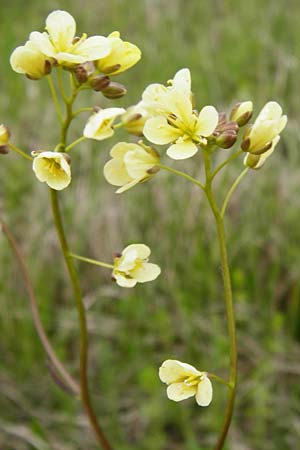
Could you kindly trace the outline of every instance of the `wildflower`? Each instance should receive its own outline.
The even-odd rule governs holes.
[[[282,109],[277,102],[271,101],[264,106],[254,123],[245,133],[241,147],[245,151],[254,155],[260,155],[266,152],[273,147],[273,141],[281,132],[285,128],[287,121],[287,116],[282,114]]]
[[[5,146],[9,141],[10,134],[9,130],[5,125],[1,124],[0,127],[0,146]]]
[[[126,247],[122,252],[122,254],[114,259],[114,267],[112,275],[119,286],[128,288],[133,287],[139,282],[140,283],[151,281],[157,278],[161,272],[160,266],[147,262],[151,252],[148,246],[141,244],[133,244]]]
[[[175,360],[165,360],[159,370],[159,376],[162,382],[166,383],[168,385],[167,392],[168,399],[178,402],[194,396],[199,406],[208,406],[211,402],[213,393],[211,381],[208,377],[206,372],[200,372],[191,365]]]
[[[62,153],[49,151],[43,152],[34,152],[32,153],[34,157],[33,164],[33,170],[38,180],[42,182],[46,182],[48,186],[56,190],[61,190],[65,188],[70,184],[71,180],[71,173],[69,157],[68,155]]]
[[[128,108],[127,109],[125,114],[121,118],[124,127],[128,133],[133,134],[139,136],[143,136],[143,129],[146,121],[149,117],[148,111],[142,101],[137,104]]]
[[[162,115],[148,119],[145,124],[144,131],[145,136],[150,142],[161,145],[173,143],[167,150],[167,155],[172,158],[177,160],[191,157],[197,153],[199,144],[206,145],[208,136],[212,135],[218,123],[218,111],[212,106],[205,106],[198,114],[193,111],[191,101],[184,93],[174,89],[164,95],[164,103],[170,112],[168,116]]]
[[[230,114],[230,120],[237,123],[239,127],[241,127],[245,125],[249,121],[252,116],[253,112],[253,103],[250,101],[246,101],[244,102],[240,102],[235,105]]]
[[[86,138],[89,138],[98,140],[102,140],[106,139],[110,137],[114,134],[113,123],[117,116],[121,115],[127,111],[123,108],[107,108],[105,109],[101,109],[90,117],[84,129],[83,134]]]
[[[98,60],[96,64],[98,68],[102,73],[110,75],[115,75],[124,71],[130,68],[134,65],[140,60],[141,56],[141,52],[139,48],[133,44],[122,40],[118,31],[115,31],[108,36],[108,40],[111,45],[111,50],[109,54],[105,57]]]
[[[266,161],[271,155],[274,151],[276,146],[280,140],[280,136],[276,136],[272,141],[272,146],[264,153],[260,155],[250,154],[252,153],[247,153],[244,159],[244,165],[253,169],[258,169],[262,167],[265,163]]]
[[[39,51],[47,57],[56,60],[58,64],[63,65],[68,67],[84,63],[88,61],[94,61],[107,56],[111,50],[111,43],[105,36],[94,36],[87,38],[87,34],[83,34],[81,38],[75,38],[76,28],[76,23],[73,17],[67,11],[56,10],[49,14],[46,20],[46,33],[34,32],[31,33],[29,39]]]
[[[139,183],[149,179],[159,170],[157,166],[160,160],[158,153],[153,148],[131,143],[120,142],[113,147],[110,154],[113,158],[104,165],[104,176],[109,183],[116,186],[122,186],[115,192],[121,193],[129,189]]]
[[[185,96],[191,101],[192,100],[191,85],[191,77],[189,69],[185,68],[180,70],[175,74],[174,78],[168,81],[169,86],[168,87],[161,84],[155,83],[149,85],[144,91],[142,95],[142,99],[141,106],[147,111],[149,116],[155,116],[163,114],[171,114],[172,112],[169,107],[170,105],[165,100],[165,95],[175,90],[175,91],[179,92]]]
[[[49,59],[38,49],[33,42],[27,41],[24,46],[20,46],[15,49],[11,55],[10,59],[10,63],[13,70],[18,73],[25,74],[28,78],[36,80],[39,79],[45,75],[50,73],[51,69],[51,63]]]

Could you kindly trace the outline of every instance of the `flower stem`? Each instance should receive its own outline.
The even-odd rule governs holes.
[[[74,147],[88,138],[84,137],[86,136],[81,136],[81,137],[74,141],[69,145],[65,148],[65,152],[68,152],[69,151]]]
[[[227,387],[231,389],[232,387],[232,385],[227,381],[217,375],[213,373],[207,372],[207,376],[212,379],[214,379],[222,384],[227,386]]]
[[[69,250],[60,213],[58,201],[57,191],[50,189],[51,193],[51,202],[53,215],[56,228],[61,247],[70,278],[76,303],[80,325],[80,382],[81,398],[91,425],[101,446],[106,450],[111,450],[112,448],[106,438],[98,422],[94,411],[92,405],[89,391],[87,374],[88,356],[88,338],[86,318],[85,308],[83,303],[81,291],[75,267]]]
[[[80,391],[77,383],[66,370],[56,354],[51,344],[48,339],[41,320],[34,291],[25,260],[19,245],[12,233],[4,221],[0,217],[0,223],[3,233],[7,238],[11,246],[17,261],[19,265],[22,278],[30,300],[30,304],[34,325],[42,345],[47,355],[53,366],[61,376],[64,382],[73,394],[78,395]]]
[[[111,264],[108,264],[100,261],[89,258],[84,257],[73,253],[69,253],[69,256],[75,259],[88,263],[100,266],[106,268],[114,269],[113,268],[115,267]]]
[[[57,114],[58,117],[61,124],[63,123],[63,118],[61,109],[57,96],[56,92],[55,87],[52,80],[51,75],[47,75],[46,77],[49,85],[52,97]]]
[[[94,111],[94,108],[92,107],[83,107],[73,112],[73,118],[82,113],[83,112],[90,112]]]
[[[227,194],[221,209],[221,217],[223,218],[229,201],[234,191],[242,179],[247,173],[249,169],[248,167],[244,169],[235,181],[229,190]]]
[[[237,357],[236,334],[235,316],[234,311],[230,272],[226,244],[225,230],[222,216],[217,205],[212,191],[211,182],[211,165],[209,152],[205,152],[204,155],[206,178],[206,182],[205,191],[214,216],[217,228],[217,232],[219,243],[224,291],[227,319],[228,330],[230,345],[230,359],[229,382],[231,387],[228,398],[223,426],[214,450],[220,450],[223,448],[231,422],[233,414],[236,390],[237,376]]]
[[[32,157],[14,145],[10,143],[8,143],[7,146],[14,151],[19,154],[26,159],[30,161],[34,160],[33,159]]]
[[[225,161],[221,164],[211,173],[210,177],[211,181],[217,174],[221,170],[229,163],[235,159],[243,153],[243,151],[242,150],[238,150],[238,151],[229,156]]]
[[[205,190],[205,186],[200,182],[191,176],[183,172],[177,170],[168,166],[161,164],[157,164],[158,167],[172,173],[180,176],[192,182],[203,190]]]

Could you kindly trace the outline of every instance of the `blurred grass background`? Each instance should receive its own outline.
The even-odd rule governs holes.
[[[229,110],[236,101],[253,99],[257,113],[267,100],[277,100],[288,114],[289,122],[276,152],[261,171],[250,173],[236,192],[228,210],[227,227],[237,316],[240,376],[236,410],[227,450],[298,450],[300,440],[300,212],[299,99],[300,9],[299,0],[253,0],[247,3],[234,0],[156,0],[64,1],[13,0],[1,3],[0,30],[1,67],[0,121],[11,127],[14,143],[25,149],[51,149],[58,139],[56,120],[45,81],[32,82],[12,72],[9,65],[10,52],[26,40],[30,30],[42,30],[46,15],[53,9],[66,9],[76,17],[79,32],[104,35],[119,29],[123,37],[139,45],[143,52],[142,62],[116,79],[128,87],[128,95],[113,105],[129,105],[137,102],[145,86],[152,82],[166,82],[179,68],[190,67],[198,104],[214,104],[220,110]],[[73,184],[61,195],[69,237],[74,252],[109,261],[112,253],[132,242],[145,242],[153,249],[152,261],[160,264],[164,274],[155,282],[126,291],[111,283],[109,272],[83,264],[78,265],[88,311],[91,350],[90,377],[96,410],[115,448],[122,450],[207,450],[212,448],[221,425],[226,391],[216,384],[214,400],[209,408],[201,409],[191,400],[178,404],[167,400],[164,385],[158,380],[157,369],[164,359],[177,358],[226,377],[228,362],[228,345],[217,242],[212,218],[205,200],[193,186],[166,173],[160,173],[150,182],[117,197],[103,178],[102,167],[114,142],[126,136],[119,133],[116,138],[102,143],[87,143],[73,150]],[[77,402],[54,384],[46,366],[45,356],[35,333],[23,284],[6,239],[0,236],[0,353],[0,448],[4,450],[62,450],[97,449],[92,434]],[[0,160],[0,208],[19,241],[28,261],[45,327],[58,353],[73,373],[78,374],[78,328],[73,301],[52,223],[46,186],[36,182],[27,163],[13,153]],[[241,161],[236,161],[216,183],[220,198],[241,169]],[[201,176],[201,159],[196,157],[179,165],[192,174]],[[82,105],[103,104],[100,94],[83,94]],[[72,129],[70,138],[80,137],[84,123],[84,116]]]

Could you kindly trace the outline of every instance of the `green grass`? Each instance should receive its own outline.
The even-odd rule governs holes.
[[[142,49],[144,59],[134,68],[117,78],[128,87],[128,95],[113,105],[129,105],[138,101],[145,86],[151,82],[166,82],[180,67],[190,67],[198,104],[213,104],[220,110],[229,110],[236,101],[253,99],[256,112],[270,99],[279,100],[290,118],[277,151],[261,171],[250,173],[236,192],[228,209],[227,228],[237,315],[240,375],[236,410],[227,449],[280,450],[298,449],[300,439],[300,276],[300,226],[299,197],[300,175],[299,137],[300,103],[299,99],[300,13],[298,0],[254,0],[250,2],[193,0],[141,0],[79,1],[48,2],[12,0],[1,8],[0,120],[11,128],[15,143],[25,149],[50,149],[57,142],[56,121],[45,81],[32,82],[10,71],[9,60],[10,51],[24,42],[30,31],[42,29],[46,15],[55,8],[67,9],[77,18],[79,31],[106,34],[116,29]],[[78,267],[88,309],[91,353],[90,376],[96,411],[117,450],[207,450],[212,448],[222,421],[226,389],[216,385],[214,400],[208,409],[199,409],[192,400],[177,405],[167,400],[164,387],[158,380],[157,369],[163,360],[174,357],[225,376],[228,363],[228,345],[217,242],[212,218],[205,200],[189,183],[160,172],[153,180],[117,197],[103,178],[102,167],[116,138],[99,144],[87,143],[73,150],[74,183],[62,195],[68,234],[74,252],[109,261],[112,253],[132,242],[145,242],[152,248],[153,258],[163,268],[163,275],[155,282],[126,291],[110,283],[110,272],[81,263]],[[44,354],[32,324],[27,296],[6,240],[0,236],[0,394],[0,448],[4,450],[76,450],[97,448],[85,418],[76,401],[54,384],[46,367]],[[28,261],[45,327],[58,353],[74,374],[78,373],[78,324],[70,289],[52,223],[46,187],[36,182],[27,163],[12,154],[0,158],[0,207],[20,243]],[[217,185],[220,198],[241,169],[241,161],[236,161]],[[191,174],[199,174],[201,158],[195,157],[181,165]],[[80,119],[72,130],[73,138],[80,136],[85,121]],[[101,96],[94,93],[92,104],[102,103]],[[86,105],[90,98],[87,94],[81,104]]]

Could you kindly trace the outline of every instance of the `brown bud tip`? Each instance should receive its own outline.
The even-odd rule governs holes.
[[[226,131],[219,135],[216,140],[216,144],[221,148],[228,149],[232,147],[235,143],[237,139],[237,133],[233,130],[228,130],[230,131]]]
[[[67,153],[62,153],[62,155],[63,155],[65,160],[67,161],[70,166],[71,163],[71,158],[69,154]]]
[[[153,167],[147,170],[147,172],[149,175],[153,175],[157,173],[160,169],[158,166],[153,166]]]
[[[251,151],[251,149],[250,149],[250,153],[254,155],[261,155],[267,151],[272,147],[272,141],[270,141],[261,148],[258,149],[254,151]]]
[[[250,140],[251,139],[247,138],[241,143],[241,149],[246,152],[247,152],[250,146]]]
[[[123,97],[127,92],[127,90],[124,85],[121,84],[116,82],[110,82],[106,88],[102,89],[102,93],[106,98],[113,99],[117,99]]]
[[[93,108],[93,112],[97,113],[98,112],[103,108],[100,107],[95,105]]]
[[[74,73],[79,83],[85,83],[88,79],[88,75],[87,71],[84,66],[85,65],[80,64],[74,68]]]
[[[113,254],[113,258],[119,258],[123,255],[122,254],[118,252],[114,252]]]
[[[9,147],[5,145],[1,146],[0,147],[0,154],[5,155],[9,153]]]
[[[112,74],[121,68],[121,64],[114,64],[116,65],[105,68],[105,70],[101,70],[104,72],[102,73],[108,74],[106,75]]]
[[[51,73],[52,67],[51,62],[49,60],[45,60],[44,71],[45,75],[47,75]]]
[[[90,84],[91,84],[92,89],[98,92],[101,91],[107,87],[110,83],[110,79],[108,76],[104,75],[99,75],[97,76],[91,80]]]
[[[237,126],[241,127],[248,123],[248,122],[252,116],[253,112],[253,105],[251,101],[244,101],[246,102],[242,102],[236,103],[236,104],[231,111],[230,116],[230,120],[235,122],[239,125]]]

